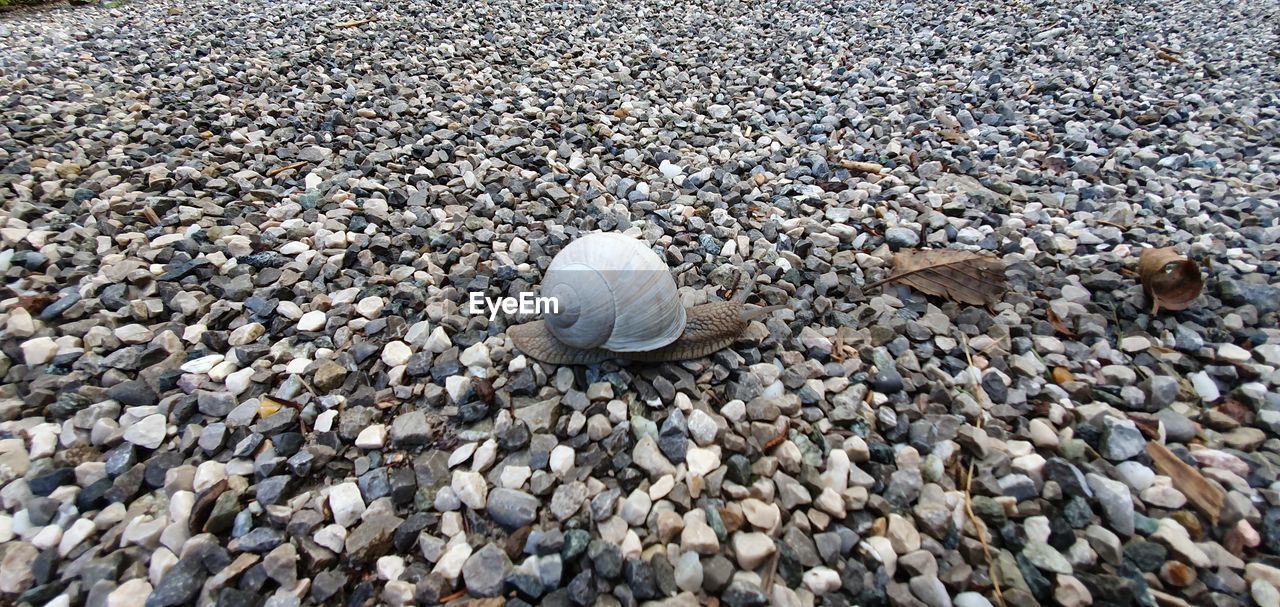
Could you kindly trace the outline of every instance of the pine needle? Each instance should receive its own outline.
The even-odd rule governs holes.
[[[987,538],[986,526],[974,513],[972,505],[971,485],[975,464],[971,456],[964,484],[964,493],[966,514],[978,535],[987,562],[988,572],[993,585],[993,591],[1000,607],[1006,607],[995,566]],[[969,366],[973,367],[973,361],[967,337],[962,334],[964,349]],[[983,401],[991,402],[980,382],[975,387],[977,393]],[[983,418],[980,414],[975,423],[977,428],[983,429]]]

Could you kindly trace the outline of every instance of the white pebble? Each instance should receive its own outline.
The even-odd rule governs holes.
[[[357,521],[363,513],[366,506],[359,488],[355,482],[347,482],[331,487],[329,493],[329,504],[334,516],[335,522],[343,527],[349,527]]]
[[[406,364],[412,355],[412,351],[409,346],[400,341],[391,341],[385,345],[382,354],[382,361],[387,365],[392,367]]]
[[[309,332],[320,331],[325,327],[327,320],[326,314],[322,311],[311,311],[302,315],[299,320],[297,326],[297,331]]]
[[[575,453],[573,449],[564,445],[558,445],[550,452],[549,464],[551,471],[560,476],[564,476],[573,468],[575,460]]]
[[[362,430],[355,440],[355,446],[362,449],[381,449],[384,445],[386,440],[387,434],[386,426],[383,424],[374,424]]]

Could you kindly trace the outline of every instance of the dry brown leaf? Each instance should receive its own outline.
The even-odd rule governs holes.
[[[1225,494],[1223,490],[1209,481],[1195,468],[1185,463],[1160,443],[1150,441],[1147,446],[1147,452],[1159,474],[1172,478],[1174,487],[1186,496],[1197,509],[1210,520],[1216,526],[1225,501]]]
[[[1047,312],[1047,319],[1051,326],[1060,334],[1067,337],[1072,338],[1077,337],[1074,333],[1056,313],[1050,308]]]
[[[1156,314],[1162,309],[1176,311],[1186,309],[1198,297],[1203,287],[1203,279],[1199,264],[1195,261],[1179,254],[1173,248],[1158,248],[1154,249],[1143,249],[1139,258],[1138,271],[1143,288],[1152,301],[1152,313]]]
[[[31,315],[38,315],[47,307],[57,300],[56,295],[45,293],[37,293],[19,296],[17,306],[26,309]]]
[[[988,306],[1000,301],[1007,289],[1003,261],[988,255],[966,251],[941,249],[937,250],[912,250],[896,252],[893,258],[894,272],[889,277],[866,286],[866,290],[888,282],[901,282],[929,295],[941,296],[955,302]]]
[[[1171,62],[1179,64],[1183,63],[1183,61],[1174,55],[1170,53],[1163,51],[1156,51],[1156,57],[1165,61]]]
[[[1069,168],[1065,159],[1058,157],[1047,157],[1041,161],[1044,168],[1051,171],[1056,175],[1063,175]]]
[[[1070,371],[1064,367],[1058,366],[1053,369],[1052,376],[1055,384],[1061,385],[1075,380]]]

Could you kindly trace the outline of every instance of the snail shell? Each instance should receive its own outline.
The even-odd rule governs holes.
[[[654,350],[674,342],[684,332],[687,315],[679,300],[677,288],[665,263],[651,250],[638,240],[614,233],[594,233],[571,242],[556,255],[545,274],[542,286],[542,296],[555,298],[558,310],[545,316],[547,328],[556,339],[568,346],[581,349],[600,348],[615,352],[632,352]]]

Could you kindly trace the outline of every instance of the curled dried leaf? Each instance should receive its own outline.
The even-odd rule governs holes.
[[[1152,301],[1152,313],[1156,314],[1162,309],[1176,311],[1186,309],[1198,297],[1203,287],[1203,278],[1199,264],[1195,261],[1179,254],[1171,248],[1143,249],[1140,255],[1138,264],[1139,276],[1145,291]]]

